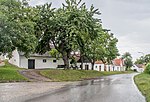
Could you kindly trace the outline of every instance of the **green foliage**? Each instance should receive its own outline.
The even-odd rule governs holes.
[[[149,102],[150,102],[150,87],[149,89],[150,83],[150,74],[148,74],[142,73],[144,74],[140,74],[136,76],[135,76],[134,80],[135,78],[135,82],[139,89],[146,98],[146,101]]]
[[[81,56],[87,57],[92,63],[96,60],[101,60],[109,62],[113,59],[118,55],[118,50],[116,46],[117,40],[114,36],[103,31],[103,28],[101,22],[95,15],[100,15],[99,9],[95,9],[93,5],[89,8],[87,8],[86,4],[81,2],[81,0],[66,0],[66,3],[61,7],[57,9],[52,7],[52,3],[49,4],[47,3],[43,5],[34,7],[29,6],[27,0],[18,1],[14,0],[1,0],[0,3],[0,54],[4,54],[7,53],[11,56],[12,51],[16,49],[20,51],[25,53],[26,57],[28,57],[30,53],[34,53],[35,52],[40,54],[44,54],[46,52],[50,51],[51,56],[57,57],[61,54],[64,61],[64,65],[69,69],[69,59],[71,56],[71,52],[76,50],[81,52]]]
[[[144,72],[148,74],[150,74],[150,64],[149,62],[146,66],[146,68]]]
[[[32,14],[32,12],[31,8],[23,4],[25,3],[14,0],[1,0],[0,3],[0,49],[1,47],[0,52],[2,54],[8,53],[11,54],[11,52],[17,48],[20,51],[25,52],[25,54],[27,57],[30,52],[34,52],[36,44],[37,44],[37,40],[35,36],[34,35],[34,22],[32,22],[30,16],[28,16]]]
[[[145,57],[141,57],[138,59],[136,59],[135,64],[144,64],[145,63],[144,58]]]
[[[146,54],[148,55],[142,56],[138,59],[136,60],[135,64],[145,64],[145,65],[149,63],[150,61],[150,54]]]
[[[55,49],[51,49],[50,52],[49,52],[52,57],[57,58],[57,59],[61,57],[61,54]]]
[[[130,70],[128,69],[131,68],[133,66],[132,57],[130,53],[128,52],[127,52],[123,54],[122,57],[124,59],[124,63],[126,67],[126,70]]]
[[[86,42],[80,43],[84,40],[92,39],[96,38],[98,31],[101,27],[101,25],[99,22],[99,20],[94,18],[95,13],[96,14],[99,14],[98,9],[94,9],[94,8],[92,5],[89,11],[84,2],[82,5],[80,0],[78,3],[76,0],[66,0],[66,4],[63,4],[63,7],[58,9],[55,9],[51,8],[51,4],[45,4],[42,6],[38,6],[37,9],[39,9],[39,21],[38,19],[37,24],[36,28],[37,28],[36,32],[37,36],[40,40],[39,41],[39,45],[37,48],[37,52],[40,53],[44,53],[47,51],[51,50],[51,48],[48,43],[52,43],[57,51],[62,55],[66,68],[69,68],[69,60],[71,51],[73,51],[78,45],[82,46]]]
[[[148,55],[145,55],[143,59],[145,62],[145,64],[148,64],[150,61],[150,54],[146,54]]]

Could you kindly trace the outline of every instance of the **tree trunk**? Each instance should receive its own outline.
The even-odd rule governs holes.
[[[62,55],[64,63],[65,70],[66,69],[70,69],[69,66],[69,59],[67,55],[68,54],[63,53]]]
[[[81,54],[81,70],[83,70],[83,56]]]
[[[94,66],[95,62],[91,62],[92,68],[92,70],[94,70]]]
[[[128,68],[127,65],[125,71],[128,71]]]

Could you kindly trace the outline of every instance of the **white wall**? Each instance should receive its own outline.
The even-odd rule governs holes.
[[[89,66],[89,70],[93,69],[92,68],[92,67],[91,63],[83,63],[83,69],[85,69],[85,66],[88,65]]]
[[[88,65],[89,66],[89,70],[93,69],[92,68],[92,67],[91,63],[83,63],[83,70],[85,70],[85,66]],[[80,67],[81,63],[77,63],[78,68],[81,69]]]
[[[14,50],[12,53],[13,56],[10,60],[9,58],[9,63],[10,63],[19,67],[20,67],[20,58],[19,54],[17,50]]]
[[[114,71],[121,71],[121,67],[119,66],[115,66]]]
[[[64,65],[64,63],[62,59],[61,58],[56,61],[58,62],[54,63],[53,60],[56,60],[56,58],[52,58],[38,57],[31,57],[27,59],[28,58],[26,58],[23,56],[22,55],[20,59],[21,59],[20,65],[22,65],[20,67],[24,68],[28,68],[28,59],[34,59],[35,59],[35,69],[39,69],[52,68],[57,68],[58,65]],[[46,59],[46,61],[44,64],[43,59]]]
[[[94,66],[94,70],[99,71],[104,71],[104,64],[95,64]],[[101,70],[100,68],[101,65]]]

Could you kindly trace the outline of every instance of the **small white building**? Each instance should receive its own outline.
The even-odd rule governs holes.
[[[92,66],[90,62],[86,59],[87,60],[83,60],[83,70],[92,70]],[[78,69],[81,69],[81,60],[80,58],[77,62],[77,65]]]
[[[51,68],[55,68],[60,67],[64,65],[64,63],[62,59],[63,58],[55,59],[57,58],[52,58],[50,55],[46,54],[42,55],[36,54],[29,55],[31,56],[28,58],[25,57],[23,53],[19,52],[16,50],[12,52],[13,57],[9,60],[9,64],[10,63],[17,66],[21,68],[32,69],[42,69]]]
[[[114,64],[107,65],[109,64],[105,64],[101,61],[96,61],[94,65],[94,70],[99,71],[125,71],[125,69],[123,65],[123,60],[121,59],[115,59],[111,62]],[[92,65],[91,64],[88,60],[84,60],[83,63],[83,70],[91,70],[92,69]],[[81,61],[80,58],[77,64],[77,65],[80,70],[81,66]]]
[[[99,71],[104,71],[104,67],[105,67],[103,63],[101,62],[103,61],[96,61],[94,65],[94,70]],[[84,60],[83,63],[83,70],[92,70],[92,65],[88,60]],[[80,58],[77,64],[78,68],[81,69],[81,61]]]
[[[125,71],[124,63],[123,59],[119,58],[121,59],[114,59],[112,62],[113,64],[112,69],[113,67],[113,71]]]
[[[132,66],[131,69],[132,70],[136,71],[140,73],[144,72],[144,65],[140,64],[136,64]]]
[[[94,70],[99,71],[105,71],[105,66],[102,61],[96,61],[94,66]]]

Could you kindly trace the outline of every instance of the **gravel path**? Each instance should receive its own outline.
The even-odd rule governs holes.
[[[41,75],[40,75],[38,70],[23,70],[19,72],[21,73],[19,74],[21,74],[25,77],[29,79],[29,81],[36,82],[48,82],[53,81],[49,79]]]

